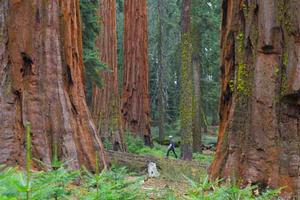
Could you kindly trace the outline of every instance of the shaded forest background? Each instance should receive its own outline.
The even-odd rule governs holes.
[[[150,73],[149,75],[150,85],[151,115],[152,135],[158,138],[158,127],[161,114],[164,120],[164,131],[168,134],[172,134],[179,135],[180,125],[179,120],[180,78],[181,28],[182,20],[181,15],[182,5],[182,1],[178,0],[159,1],[155,0],[148,0],[148,37],[149,47],[148,54]],[[219,93],[219,61],[220,53],[219,40],[221,13],[220,8],[221,4],[219,0],[196,0],[192,2],[192,8],[190,14],[192,19],[191,24],[192,28],[193,50],[198,57],[200,75],[201,103],[202,113],[201,117],[203,130],[207,125],[217,125],[219,119],[218,115]],[[99,8],[99,1],[93,1],[81,0],[80,5],[83,24],[83,39],[87,102],[91,107],[92,99],[92,86],[94,82],[99,88],[103,87],[103,83],[98,75],[100,71],[107,70],[106,65],[100,62],[99,53],[95,45],[96,38],[100,31],[99,20],[97,16],[97,12]],[[123,58],[124,3],[123,0],[117,0],[117,25],[118,47],[118,64],[119,84],[120,94],[122,94]],[[163,110],[159,109],[159,98],[162,98]],[[161,55],[162,68],[159,67],[159,59]],[[158,87],[160,81],[162,81],[162,88]],[[159,29],[160,24],[162,28],[160,33]],[[161,47],[159,45],[162,40]]]

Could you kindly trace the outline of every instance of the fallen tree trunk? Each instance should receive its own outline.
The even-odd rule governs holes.
[[[184,177],[188,177],[195,180],[208,169],[208,165],[202,164],[197,161],[186,161],[175,159],[170,159],[160,158],[148,155],[141,155],[124,152],[116,151],[106,151],[106,156],[108,160],[109,165],[125,166],[131,171],[136,172],[140,174],[146,174],[147,170],[148,162],[152,162],[156,163],[159,170],[160,174],[166,178],[174,180],[178,179],[182,179]]]

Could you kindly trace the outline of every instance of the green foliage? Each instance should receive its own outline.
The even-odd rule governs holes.
[[[122,200],[145,199],[145,194],[143,191],[135,192],[141,189],[141,180],[130,181],[126,180],[127,171],[123,168],[118,169],[114,168],[110,171],[104,171],[99,174],[94,174],[90,173],[85,170],[79,171],[69,171],[61,166],[60,169],[33,173],[31,187],[30,200],[36,200],[47,199],[51,200],[62,199],[66,199],[99,200]],[[5,170],[3,165],[0,169],[0,199],[15,200],[21,200],[26,199],[26,193],[27,189],[26,184],[26,178],[23,173],[14,168],[6,168]],[[78,179],[80,181],[81,185],[76,184]],[[99,184],[99,188],[95,186]]]
[[[96,199],[103,200],[124,200],[145,199],[145,194],[141,191],[139,191],[141,186],[141,180],[129,181],[125,179],[127,172],[126,168],[112,168],[111,171],[105,171],[97,175],[92,174],[85,170],[85,175],[83,176],[84,184],[85,182],[84,188],[88,188],[87,194],[83,193],[78,195],[82,198],[79,199],[92,200]],[[95,187],[98,184],[100,186],[99,188]]]
[[[22,197],[22,199],[26,199],[27,186],[26,183],[26,176],[22,173],[18,172],[16,169],[12,168],[3,169],[4,167],[3,165],[0,174],[0,198],[15,199],[19,198],[17,197]]]
[[[180,120],[177,120],[172,123],[167,124],[166,126],[166,130],[165,132],[166,136],[172,135],[173,137],[180,136]]]
[[[162,53],[163,77],[164,103],[166,122],[172,123],[172,122],[176,121],[179,115],[179,88],[180,82],[179,78],[180,56],[180,47],[181,29],[180,25],[181,17],[181,3],[177,0],[161,1],[161,17],[158,16],[158,0],[150,0],[148,3],[148,14],[149,18],[148,22],[149,26],[149,55],[150,77],[150,86],[151,108],[152,119],[156,120],[159,116],[158,109],[158,96],[159,92],[157,87],[158,81],[158,58],[159,54],[158,49],[160,38],[162,42]],[[161,22],[162,28],[161,36],[158,30],[159,22]]]
[[[176,120],[165,124],[165,130],[164,134],[165,138],[166,138],[171,135],[176,140],[180,140],[180,120]],[[158,134],[159,129],[157,128],[159,127],[155,126],[151,128],[152,139],[153,137],[154,139],[159,137]]]
[[[126,132],[125,137],[126,144],[129,152],[133,153],[137,153],[141,150],[140,149],[144,148],[144,144],[143,140],[139,137],[136,137],[131,134],[132,133]]]
[[[92,99],[91,98],[92,92],[92,85],[93,83],[100,87],[101,85],[101,80],[99,76],[99,72],[107,67],[100,61],[99,55],[100,54],[95,45],[97,36],[99,35],[100,29],[100,23],[99,18],[97,14],[99,7],[99,0],[80,0],[80,8],[83,27],[83,57],[85,68],[86,85],[87,95],[88,100]]]
[[[150,189],[145,190],[142,186],[143,181],[143,177],[135,178],[131,181],[127,177],[129,173],[125,168],[118,168],[112,167],[111,171],[104,171],[99,174],[93,174],[84,169],[80,171],[69,171],[62,167],[58,169],[44,172],[36,172],[32,174],[32,181],[30,197],[31,200],[49,199],[50,200],[62,199],[103,200],[138,200],[149,199],[148,196],[151,193],[159,194],[157,199],[168,200],[184,199],[191,200],[240,200],[263,200],[276,199],[282,189],[274,190],[268,189],[261,191],[257,186],[249,186],[242,188],[235,184],[229,181],[224,183],[219,181],[215,182],[210,182],[205,172],[203,172],[202,177],[199,181],[194,181],[186,176],[182,176],[181,180],[177,180],[179,186],[170,188],[168,187],[158,190]],[[23,172],[19,171],[15,168],[6,168],[0,165],[0,200],[22,200],[26,199],[26,178]],[[186,182],[190,183],[186,187],[183,195],[178,196],[178,190],[182,190],[182,184]],[[80,186],[78,183],[80,179]]]
[[[221,11],[220,7],[222,4],[220,0],[192,0],[192,6],[191,11],[192,19],[191,23],[194,30],[194,34],[197,34],[194,39],[193,46],[194,51],[200,55],[200,69],[201,79],[200,83],[202,108],[207,119],[209,124],[218,122],[218,112],[220,89],[219,79],[220,75],[220,67],[219,69],[220,61],[220,37],[221,15]]]
[[[167,146],[164,146],[154,142],[154,147],[150,148],[152,147],[145,146],[142,140],[138,137],[131,136],[133,135],[129,133],[127,133],[125,139],[126,137],[126,142],[128,149],[129,152],[132,153],[143,155],[148,155],[157,157],[161,158],[165,157],[167,150]],[[179,148],[174,149],[176,150],[177,155],[179,155],[180,151]]]
[[[71,186],[75,183],[73,182],[79,177],[80,173],[79,171],[69,171],[65,169],[62,165],[59,169],[52,170],[45,172],[39,172],[34,174],[32,191],[34,195],[31,199],[66,199],[74,192]]]
[[[158,144],[159,143],[154,142],[154,147],[152,148],[149,147],[144,145],[142,140],[138,137],[131,136],[133,135],[127,132],[126,137],[126,143],[128,147],[128,152],[143,155],[147,155],[154,156],[160,158],[164,158],[166,155],[167,150],[167,146]],[[205,164],[210,164],[213,159],[213,155],[207,155],[196,153],[193,154],[193,159]],[[205,135],[202,139],[203,144],[208,145],[216,144],[217,140],[217,138],[213,136],[209,136]],[[180,153],[180,148],[175,148],[176,153],[179,157]],[[169,158],[173,158],[173,154],[171,153]],[[176,138],[175,136],[175,140],[176,142]]]
[[[265,191],[260,195],[254,193],[258,193],[259,190],[257,186],[249,186],[242,188],[235,184],[230,183],[220,184],[220,182],[210,182],[207,175],[201,182],[197,183],[191,180],[189,180],[191,187],[187,196],[185,199],[192,200],[200,200],[198,199],[205,200],[247,200],[267,200],[277,198],[281,190],[273,190],[269,189]]]

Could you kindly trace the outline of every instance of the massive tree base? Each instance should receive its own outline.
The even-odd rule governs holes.
[[[0,5],[0,147],[0,163],[25,166],[25,131],[24,127],[27,122],[32,123],[32,152],[34,168],[41,168],[40,161],[51,167],[51,159],[57,156],[62,162],[66,162],[69,168],[76,169],[83,165],[90,170],[96,166],[96,154],[99,153],[104,165],[104,154],[101,141],[98,137],[85,101],[82,55],[81,26],[78,0],[28,0],[24,1],[16,0],[1,0]]]
[[[234,0],[223,0],[222,47],[221,68],[222,76],[222,92],[220,106],[220,125],[216,156],[210,170],[210,175],[213,179],[225,177],[241,181],[245,184],[259,184],[262,188],[268,186],[273,188],[284,187],[282,196],[287,199],[300,197],[300,107],[300,71],[300,27],[300,11],[300,1],[270,0],[256,1]]]

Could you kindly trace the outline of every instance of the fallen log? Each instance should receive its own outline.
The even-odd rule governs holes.
[[[131,171],[135,172],[141,175],[147,174],[147,167],[149,162],[153,162],[156,163],[160,173],[163,177],[174,180],[183,179],[183,177],[187,177],[195,180],[199,180],[199,177],[205,175],[208,168],[208,165],[203,164],[197,161],[186,161],[178,159],[172,159],[160,158],[152,156],[146,155],[141,155],[124,152],[114,151],[106,151],[107,158],[110,165],[125,166]]]

